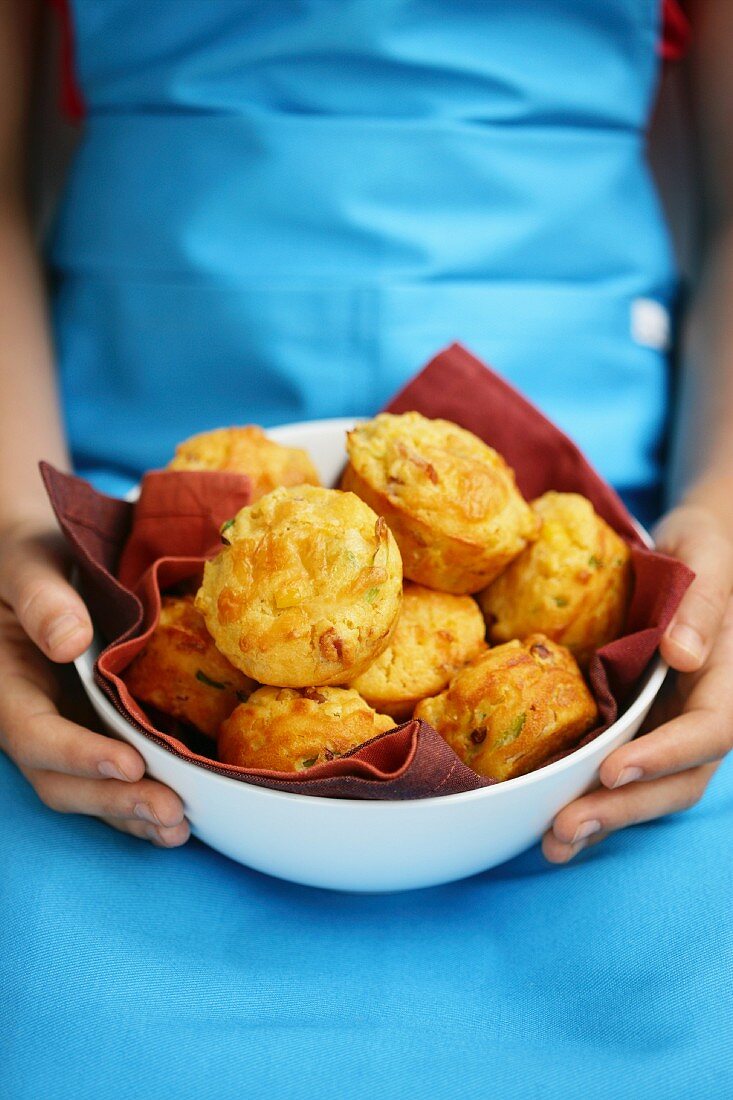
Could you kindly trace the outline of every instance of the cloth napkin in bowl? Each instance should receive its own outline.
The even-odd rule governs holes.
[[[175,728],[163,729],[161,718],[145,711],[130,695],[122,677],[126,668],[146,644],[160,613],[161,592],[199,575],[204,561],[220,549],[219,526],[250,501],[250,484],[245,475],[203,471],[153,471],[144,476],[139,501],[132,503],[107,497],[82,480],[41,463],[41,471],[57,520],[80,570],[83,594],[107,643],[96,662],[95,679],[121,713],[141,733],[192,763],[243,781],[313,796],[370,799],[413,799],[477,789],[493,782],[467,768],[430,725],[412,719],[342,757],[297,773],[238,768],[218,762],[200,741]],[[527,400],[457,342],[440,352],[386,407],[391,412],[417,411],[428,417],[448,419],[468,429],[502,454],[514,469],[521,490],[529,500],[550,489],[581,493],[632,548],[633,591],[624,636],[600,649],[590,662],[589,681],[600,711],[600,724],[581,740],[586,744],[614,722],[631,698],[694,574],[683,564],[645,547],[618,495],[591,467],[574,444]]]

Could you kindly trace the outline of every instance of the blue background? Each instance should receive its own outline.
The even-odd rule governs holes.
[[[2,1011],[0,1091],[1,1100],[137,1100],[153,1096],[187,1098],[393,1098],[411,1096],[576,1099],[733,1097],[733,989],[731,814],[733,807],[733,760],[720,769],[706,798],[691,812],[617,834],[566,868],[551,867],[536,848],[500,868],[454,885],[399,895],[355,897],[297,887],[248,871],[196,842],[167,852],[113,832],[95,820],[52,814],[5,759],[0,757],[0,888],[3,893],[0,951]]]

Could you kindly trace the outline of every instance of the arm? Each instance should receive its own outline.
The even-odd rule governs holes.
[[[60,688],[52,665],[68,663],[85,650],[91,639],[91,624],[84,604],[65,579],[62,549],[37,469],[41,456],[63,467],[69,462],[61,425],[41,269],[35,250],[24,194],[25,138],[31,87],[38,7],[29,0],[8,0],[0,5],[0,664],[3,690],[0,694],[0,745],[51,809],[97,815],[119,829],[169,847],[184,842],[189,835],[179,797],[160,784],[144,779],[144,761],[132,747],[93,732],[61,716],[55,704]]]
[[[35,5],[16,2],[0,6],[0,71],[3,75],[3,93],[0,97],[0,315],[0,384],[3,390],[0,405],[0,514],[3,524],[23,520],[48,525],[49,512],[35,467],[42,448],[52,462],[68,468],[68,457],[60,425],[40,265],[35,254],[25,199],[25,136],[28,122],[27,105],[30,100],[34,34],[38,13]],[[31,410],[35,431],[27,432],[22,422]]]
[[[733,600],[733,243],[733,5],[704,0],[694,9],[698,22],[696,46],[691,61],[692,86],[707,205],[707,241],[699,290],[688,319],[688,348],[673,441],[673,468],[677,504],[659,523],[655,535],[659,548],[685,561],[697,574],[663,640],[661,652],[677,675],[671,692],[654,709],[646,728],[652,731],[613,752],[602,764],[600,789],[563,808],[543,840],[543,849],[549,861],[562,863],[619,828],[690,807],[702,796],[721,759],[733,748]]]
[[[697,5],[698,31],[690,66],[690,80],[705,212],[705,244],[700,284],[687,327],[686,356],[688,367],[682,382],[673,453],[673,479],[677,494],[718,514],[728,536],[733,539],[733,325],[729,305],[733,300],[733,61],[733,14],[729,5],[707,2]]]

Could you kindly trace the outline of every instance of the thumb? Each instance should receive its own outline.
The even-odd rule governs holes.
[[[733,584],[733,554],[730,544],[709,512],[702,508],[680,507],[662,521],[657,531],[656,548],[681,560],[691,568],[696,574],[662,640],[660,653],[673,669],[683,672],[695,672],[704,664],[720,629]]]
[[[85,651],[92,639],[93,629],[88,612],[80,596],[65,579],[62,554],[54,534],[5,535],[0,556],[0,599],[11,607],[24,630],[45,655],[55,662],[65,663],[73,660]]]

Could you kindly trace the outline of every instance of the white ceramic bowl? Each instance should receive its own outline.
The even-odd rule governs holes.
[[[263,872],[301,884],[353,892],[381,892],[405,890],[446,883],[481,872],[510,859],[537,841],[563,806],[596,784],[602,759],[636,734],[664,680],[667,668],[660,658],[654,661],[635,700],[614,725],[589,744],[564,759],[525,776],[473,792],[409,801],[381,802],[323,798],[274,791],[221,776],[181,759],[149,740],[123,719],[94,682],[93,665],[100,648],[98,639],[76,663],[84,688],[107,730],[137,747],[151,776],[169,785],[181,795],[194,835],[232,859]],[[325,484],[334,483],[344,463],[344,433],[355,423],[350,420],[328,420],[283,426],[268,432],[276,441],[308,449]]]

